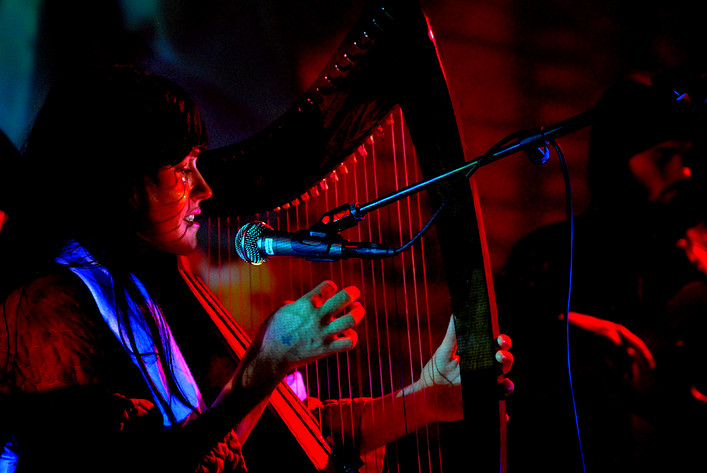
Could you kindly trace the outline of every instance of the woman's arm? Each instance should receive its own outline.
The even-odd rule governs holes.
[[[462,405],[461,380],[454,322],[451,317],[445,337],[431,358],[423,368],[419,379],[407,387],[385,396],[374,399],[365,405],[361,418],[360,434],[361,438],[361,454],[365,453],[392,442],[433,422],[445,422],[461,420],[463,416]],[[511,346],[509,337],[500,336],[497,341],[500,346],[495,358],[501,364],[504,375],[510,370],[513,361],[512,354],[507,351]],[[503,388],[506,394],[512,392],[513,384],[505,378]]]
[[[294,369],[331,354],[348,350],[355,346],[358,338],[354,328],[364,316],[365,312],[362,305],[356,301],[360,294],[357,288],[351,286],[338,292],[335,284],[330,281],[325,281],[296,301],[286,304],[268,318],[241,361],[234,375],[212,406],[212,410],[227,412],[226,417],[230,417],[242,442],[244,442],[261,414],[274,388]],[[344,315],[336,316],[343,311],[347,311]]]

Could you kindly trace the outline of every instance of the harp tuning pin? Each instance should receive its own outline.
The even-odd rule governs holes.
[[[352,63],[356,62],[361,56],[361,54],[359,53],[353,53],[347,52],[343,55],[346,60],[347,60]]]
[[[384,31],[386,27],[390,25],[394,20],[394,19],[385,7],[381,7],[379,13],[377,16],[371,20],[372,25],[379,31]]]
[[[365,50],[369,48],[372,44],[372,40],[369,35],[365,30],[361,35],[359,39],[356,41],[354,41],[354,45],[359,49],[361,50]]]
[[[307,98],[306,100],[308,104],[313,105],[319,104],[323,102],[323,98],[319,88],[316,88]]]
[[[290,203],[286,203],[282,205],[282,210],[288,210],[290,208],[291,204]]]
[[[331,182],[335,182],[334,183],[339,181],[339,178],[337,173],[334,169],[334,171],[330,172],[328,176],[328,178]]]
[[[336,64],[335,67],[338,71],[343,72],[341,73],[346,72],[352,68],[353,64],[350,62],[342,64]]]
[[[342,173],[343,174],[348,174],[348,168],[347,168],[345,163],[342,162],[339,166],[338,165],[337,171]]]
[[[300,203],[299,199],[295,198],[291,203],[290,201],[290,205],[294,207],[299,205]]]
[[[310,199],[310,196],[308,192],[304,192],[300,197],[301,200],[306,202],[307,201]]]
[[[317,186],[315,185],[310,189],[309,193],[311,197],[315,197],[319,196],[319,190]]]
[[[333,76],[328,74],[324,76],[324,79],[331,84],[331,85],[336,86],[340,83],[342,79],[342,75],[341,74],[336,76]]]
[[[336,64],[335,68],[341,72],[345,72],[350,70],[353,66],[355,61],[354,57],[347,53],[343,53],[343,62],[339,63]]]
[[[363,157],[367,156],[368,153],[364,144],[360,145],[362,146],[359,146],[354,155],[354,160],[356,156],[357,155],[363,158]],[[366,140],[370,140],[370,136],[369,138]]]
[[[325,191],[327,191],[329,187],[326,179],[322,179],[319,184],[320,188]]]
[[[321,97],[323,99],[322,95],[323,96],[331,94],[334,90],[334,88],[332,87],[327,87],[319,88],[321,87],[316,87],[314,91],[314,95],[317,96]]]

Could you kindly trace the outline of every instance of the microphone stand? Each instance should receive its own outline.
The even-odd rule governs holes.
[[[309,229],[312,233],[330,236],[357,225],[368,213],[421,191],[432,185],[446,180],[463,176],[467,179],[480,167],[496,161],[520,151],[524,151],[535,164],[543,164],[547,161],[549,154],[545,147],[552,140],[588,126],[592,124],[595,111],[591,109],[552,125],[533,130],[526,130],[514,133],[497,144],[484,154],[468,162],[462,166],[432,178],[412,184],[365,204],[344,204],[324,214],[321,219]]]

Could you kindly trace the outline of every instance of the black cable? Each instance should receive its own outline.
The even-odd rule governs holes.
[[[394,250],[394,255],[398,255],[407,249],[419,239],[429,228],[434,222],[453,196],[451,193],[440,205],[431,218],[427,222],[418,232],[415,236],[402,246],[399,248]],[[467,182],[472,175],[481,165],[481,159],[476,165],[471,167],[466,174],[466,180],[463,182]],[[490,156],[495,149],[508,139],[506,138],[492,147],[485,155]]]
[[[394,255],[398,255],[404,251],[417,241],[429,228],[436,219],[446,205],[451,199],[451,194],[440,205],[434,214],[412,239],[399,248],[394,250]]]

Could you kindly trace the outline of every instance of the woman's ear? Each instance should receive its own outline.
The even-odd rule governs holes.
[[[151,181],[148,177],[144,177],[141,179],[135,179],[131,188],[130,195],[128,196],[128,200],[130,205],[133,210],[138,211],[145,205],[147,194],[149,191]]]

